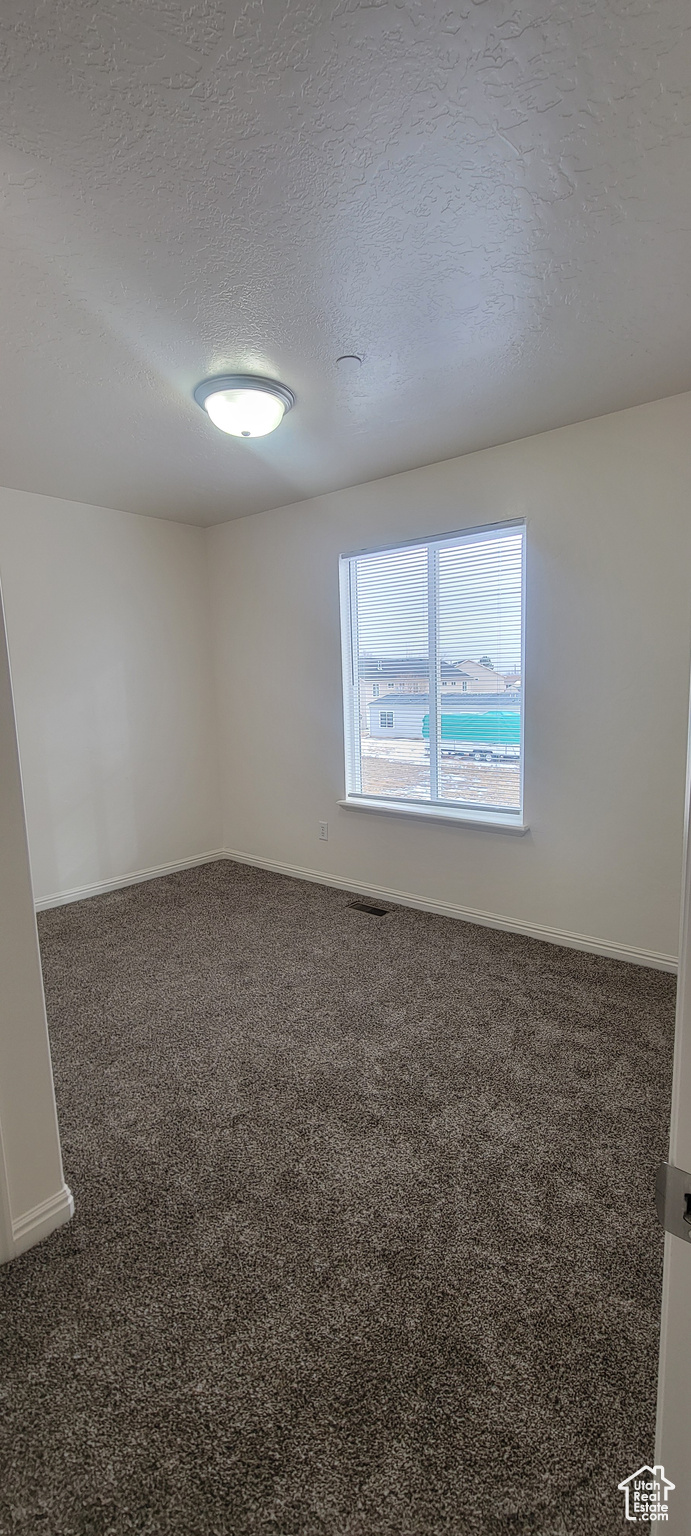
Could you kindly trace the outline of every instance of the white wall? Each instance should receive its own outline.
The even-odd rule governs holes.
[[[213,528],[207,533],[215,620],[225,846],[253,857],[505,918],[511,923],[594,939],[617,950],[672,957],[677,953],[691,616],[691,396],[686,394]],[[518,516],[528,520],[526,810],[531,830],[526,837],[455,826],[426,825],[337,807],[344,790],[337,556],[354,549]],[[318,842],[319,820],[329,821],[329,843]]]
[[[5,601],[35,896],[39,899],[204,854],[219,847],[218,756],[211,669],[204,531],[197,528],[16,491],[0,490],[0,569]]]
[[[71,1216],[73,1200],[63,1180],[36,926],[33,905],[19,763],[2,605],[0,601],[0,1176],[0,1262],[5,1262]]]

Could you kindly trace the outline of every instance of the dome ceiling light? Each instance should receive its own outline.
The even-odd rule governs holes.
[[[284,385],[270,379],[252,375],[230,374],[210,378],[200,383],[194,390],[194,399],[207,413],[214,425],[222,431],[235,436],[256,437],[267,435],[279,426],[285,414],[295,403],[294,393]]]

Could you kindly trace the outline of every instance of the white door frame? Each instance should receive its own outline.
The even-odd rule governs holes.
[[[691,1462],[691,1243],[666,1231],[662,1304],[655,1460],[676,1484],[669,1498],[669,1518],[666,1528],[672,1536],[691,1536],[691,1482],[686,1471]],[[674,1166],[691,1172],[691,727],[690,723],[687,764],[682,892],[670,1139],[668,1159]]]
[[[29,856],[9,660],[0,596],[0,1262],[6,1262],[39,1241],[73,1214],[72,1194],[64,1183]]]
[[[15,1248],[13,1236],[8,1183],[1,1124],[0,1125],[0,1264],[7,1262],[15,1255]]]

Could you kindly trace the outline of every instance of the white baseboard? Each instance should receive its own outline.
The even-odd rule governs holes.
[[[108,881],[94,883],[41,898],[34,903],[38,911],[80,900],[225,858],[291,877],[364,894],[386,902],[498,929],[611,958],[676,973],[677,958],[671,955],[601,940],[593,936],[570,932],[446,902],[440,902],[414,894],[260,857],[236,850],[220,849],[183,860],[134,872]]]
[[[223,850],[216,850],[181,860],[134,872],[109,880],[94,883],[60,892],[40,898],[35,901],[35,910],[40,911],[99,895],[186,869],[196,867],[225,857]]]
[[[262,868],[284,875],[370,896],[387,903],[408,906],[419,910],[513,933],[635,964],[674,972],[678,971],[676,956],[637,948],[632,946],[603,941],[592,936],[568,932],[538,924],[531,924],[499,915],[422,897],[415,894],[373,885],[369,883],[262,858],[235,850],[225,849],[223,856],[240,863]]]
[[[69,1188],[64,1184],[57,1193],[12,1222],[12,1239],[15,1257],[29,1249],[49,1235],[52,1231],[69,1220],[74,1213],[74,1201]]]

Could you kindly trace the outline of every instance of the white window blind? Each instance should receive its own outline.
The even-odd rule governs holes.
[[[341,569],[347,798],[393,805],[420,805],[457,815],[460,809],[522,819],[524,525],[515,522],[341,558]],[[384,711],[377,696],[381,688],[396,689],[396,711]]]

